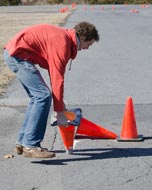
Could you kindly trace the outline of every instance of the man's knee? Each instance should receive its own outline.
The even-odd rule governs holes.
[[[39,92],[38,98],[47,102],[48,103],[50,103],[52,99],[52,95],[49,89],[42,92]]]

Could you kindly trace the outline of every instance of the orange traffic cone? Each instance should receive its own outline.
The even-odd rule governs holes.
[[[65,111],[64,114],[68,121],[70,122],[74,122],[74,124],[77,123],[77,125],[76,126],[74,125],[72,124],[67,127],[59,126],[59,130],[62,140],[63,143],[66,150],[66,153],[71,154],[73,153],[73,146],[74,142],[75,132],[77,128],[78,127],[75,127],[78,125],[81,114],[81,109],[77,108],[79,109],[75,109],[75,113],[74,111]],[[55,124],[57,124],[57,121],[55,121]]]
[[[84,5],[83,10],[86,11],[86,5]]]
[[[77,136],[82,135],[85,137],[87,136],[91,138],[95,138],[108,139],[116,139],[117,137],[117,135],[110,131],[102,127],[97,125],[90,121],[84,118],[82,118],[81,121],[80,126],[78,126],[76,133]]]
[[[102,4],[101,9],[102,10],[104,10],[104,6]]]
[[[76,118],[76,114],[74,112],[70,111],[64,111],[64,114],[67,119],[68,120],[72,121]]]
[[[67,127],[63,127],[59,126],[59,130],[62,140],[63,143],[66,151],[66,153],[71,154],[73,153],[73,148],[75,133],[75,129],[76,127],[71,125]]]
[[[91,9],[93,10],[91,11],[94,11],[94,7],[93,4]]]
[[[116,10],[115,9],[115,6],[113,4],[112,6],[112,11]]]
[[[143,139],[141,135],[139,137],[138,134],[136,124],[135,116],[134,112],[133,101],[131,97],[128,97],[126,104],[124,115],[124,117],[122,123],[122,129],[120,137],[119,136],[118,141],[142,141]]]
[[[131,11],[133,13],[139,13],[139,10],[132,8]]]

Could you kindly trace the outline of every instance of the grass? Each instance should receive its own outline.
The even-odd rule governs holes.
[[[0,33],[0,96],[4,95],[4,94],[7,90],[8,87],[12,81],[15,77],[13,73],[10,71],[6,65],[3,60],[3,47],[7,41],[11,38],[18,32],[22,29],[28,26],[42,23],[46,23],[58,25],[64,24],[66,19],[67,19],[70,14],[70,12],[62,13],[51,13],[51,11],[46,13],[38,13],[36,9],[32,11],[31,12],[31,8],[29,12],[28,7],[25,6],[25,9],[23,9],[18,8],[17,11],[19,12],[14,12],[14,9],[10,7],[1,7],[0,10],[0,24],[1,28]],[[22,13],[20,13],[21,11],[22,10]]]
[[[5,67],[1,69],[0,74],[0,94],[1,96],[4,92],[5,94],[6,89],[9,85],[10,83],[15,77],[11,71],[5,66]]]

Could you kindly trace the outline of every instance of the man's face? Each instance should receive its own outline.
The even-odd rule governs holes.
[[[93,39],[89,41],[85,41],[83,37],[80,37],[80,46],[78,50],[86,49],[90,48],[88,47],[90,46],[96,41]]]

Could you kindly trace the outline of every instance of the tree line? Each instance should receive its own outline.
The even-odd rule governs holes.
[[[88,4],[125,4],[123,3],[130,4],[144,4],[148,3],[151,4],[152,2],[152,0],[81,0],[83,1],[78,0],[72,1],[74,0],[1,0],[0,2],[0,6],[4,6],[21,5],[26,5],[43,4],[59,4],[61,3],[66,4],[77,3],[81,4],[79,3],[85,4],[83,3]]]

